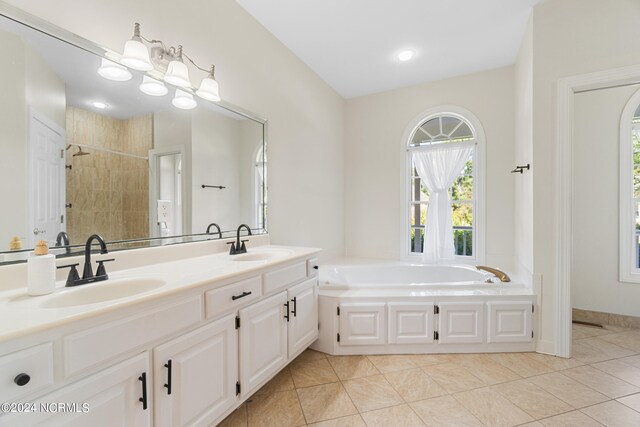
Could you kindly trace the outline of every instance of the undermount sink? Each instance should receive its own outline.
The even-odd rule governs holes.
[[[267,251],[253,252],[238,255],[234,255],[230,256],[232,260],[237,261],[263,261],[276,259],[285,257],[291,255],[293,251],[286,250],[272,249]]]
[[[58,293],[47,298],[41,305],[42,308],[60,308],[91,304],[113,300],[131,296],[151,291],[159,288],[165,285],[165,281],[158,279],[140,278],[142,279],[125,279],[107,280],[102,282],[78,286],[73,288],[66,288]]]

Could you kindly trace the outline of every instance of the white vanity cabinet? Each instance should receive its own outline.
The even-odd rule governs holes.
[[[385,329],[386,325],[386,303],[346,303],[339,306],[337,310],[339,318],[339,331],[336,338],[337,342],[342,346],[354,346],[377,345],[384,344],[386,341]]]
[[[392,302],[388,304],[389,344],[413,344],[434,343],[434,337],[435,307],[433,303],[412,303]]]
[[[317,279],[314,277],[298,285],[294,286],[287,291],[289,302],[288,331],[288,353],[290,358],[294,357],[318,337],[318,294]]]
[[[262,383],[280,370],[286,363],[288,359],[287,346],[287,312],[286,308],[287,298],[287,292],[284,291],[239,311],[240,374],[241,394],[243,398],[251,394]]]
[[[237,350],[237,332],[235,328],[235,316],[231,314],[198,329],[155,348],[153,352],[154,366],[154,398],[155,410],[154,426],[165,426],[208,425],[236,403],[236,390],[238,355]]]
[[[8,413],[0,417],[0,426],[19,426],[24,427],[38,425],[91,426],[95,425],[114,426],[152,426],[152,393],[149,366],[149,354],[145,352],[140,354],[54,392],[36,399],[20,399],[20,402],[28,402],[33,405],[29,413]]]
[[[439,318],[439,342],[444,344],[449,343],[483,343],[485,338],[484,323],[484,302],[445,302],[439,304],[440,317]]]
[[[19,342],[0,343],[0,402],[23,402],[76,404],[77,412],[0,413],[0,426],[28,426],[38,424],[132,426],[211,426],[219,422],[318,338],[318,282],[315,261],[309,262],[318,250],[307,251],[308,256],[252,269],[236,277],[228,275],[219,281],[211,280],[145,303],[133,304],[43,331],[37,335],[21,337]]]

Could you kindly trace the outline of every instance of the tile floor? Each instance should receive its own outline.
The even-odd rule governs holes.
[[[308,349],[219,425],[222,427],[276,427],[315,426],[319,427],[460,426],[640,426],[640,330],[608,326],[604,329],[573,325],[573,359],[563,359],[536,353],[467,354],[367,356],[329,356]]]

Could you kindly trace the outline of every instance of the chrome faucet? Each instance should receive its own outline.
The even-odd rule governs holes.
[[[217,229],[217,234],[218,234],[220,239],[222,239],[222,235],[221,230],[218,224],[214,223],[210,223],[212,224],[209,224],[206,230],[206,234],[214,234],[211,232],[211,228],[214,227]]]
[[[55,247],[60,247],[64,246],[66,248],[65,251],[68,255],[70,252],[70,240],[68,234],[64,231],[60,231],[62,232],[59,232],[56,238]]]
[[[240,240],[240,233],[243,227],[247,230],[249,237],[252,233],[249,226],[245,224],[241,224],[237,230],[237,238],[236,242],[227,242],[231,245],[229,254],[232,255],[242,254],[247,252],[245,244],[248,240]]]

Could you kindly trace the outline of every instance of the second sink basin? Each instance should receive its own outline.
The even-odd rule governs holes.
[[[276,259],[291,255],[292,252],[287,250],[271,249],[267,251],[262,251],[250,252],[243,254],[230,256],[231,259],[235,261],[263,261]]]
[[[40,306],[44,308],[60,308],[91,304],[113,300],[148,292],[159,288],[165,285],[165,281],[159,279],[140,278],[136,279],[124,279],[108,280],[101,282],[79,286],[72,288],[67,288],[47,298]]]

